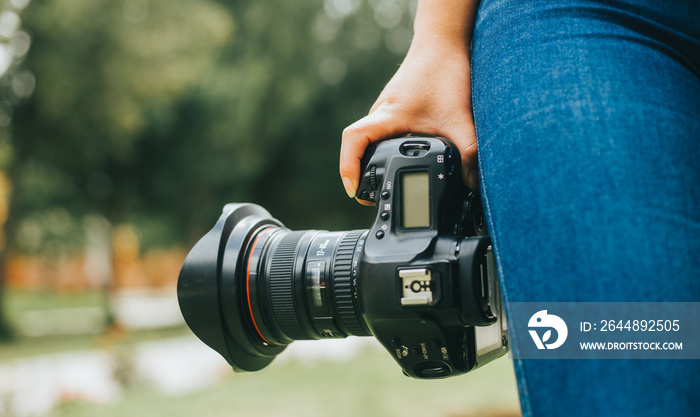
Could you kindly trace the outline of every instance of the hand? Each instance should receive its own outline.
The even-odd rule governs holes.
[[[343,132],[340,156],[340,174],[349,197],[354,197],[359,183],[360,161],[367,146],[373,142],[410,133],[415,133],[442,136],[453,142],[459,149],[462,160],[464,181],[472,189],[478,188],[476,139],[471,104],[469,48],[466,37],[456,37],[439,36],[432,32],[429,36],[416,36],[402,65],[382,92],[367,116],[347,127]]]

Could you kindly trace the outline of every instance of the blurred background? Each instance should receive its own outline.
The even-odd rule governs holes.
[[[443,381],[414,381],[403,377],[397,364],[370,338],[317,342],[296,342],[270,367],[256,374],[233,374],[222,359],[193,337],[181,319],[175,295],[176,278],[187,250],[212,226],[225,202],[259,203],[291,229],[343,230],[369,227],[375,214],[346,197],[336,171],[342,128],[363,116],[401,61],[411,40],[415,1],[403,0],[32,0],[0,0],[0,416],[164,415],[171,416],[290,415],[512,416],[519,414],[512,364],[506,358],[472,374]]]

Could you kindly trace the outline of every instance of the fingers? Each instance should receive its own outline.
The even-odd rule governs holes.
[[[384,139],[401,135],[409,132],[408,126],[401,117],[397,117],[387,110],[379,108],[372,113],[349,126],[343,131],[340,155],[340,173],[345,190],[349,197],[354,197],[359,184],[360,170],[360,162],[367,146],[371,143]]]
[[[439,133],[454,143],[458,149],[461,157],[463,182],[472,190],[478,190],[479,186],[478,177],[478,169],[477,146],[475,130],[472,115],[467,112],[459,114],[447,122],[447,127]]]
[[[477,146],[476,142],[474,142],[465,149],[461,151],[461,155],[463,170],[462,174],[464,183],[472,190],[477,191],[479,188],[478,161],[477,154]]]
[[[472,190],[476,191],[479,189],[478,170],[477,144],[475,131],[473,123],[470,118],[469,124],[463,128],[462,134],[462,138],[458,140],[454,140],[460,151],[462,166],[462,174],[464,183]]]
[[[359,184],[360,170],[360,162],[367,146],[371,143],[392,137],[396,137],[412,132],[442,136],[453,142],[459,150],[463,169],[463,180],[466,185],[473,190],[478,190],[477,151],[476,138],[472,115],[467,112],[457,112],[449,117],[440,118],[440,122],[426,120],[416,123],[419,119],[414,116],[403,116],[401,112],[394,111],[386,106],[379,106],[374,112],[346,128],[343,133],[340,155],[340,173],[346,192],[350,197],[354,197]]]

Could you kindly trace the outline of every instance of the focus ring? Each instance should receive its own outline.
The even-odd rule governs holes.
[[[304,339],[307,334],[297,315],[294,300],[295,291],[293,287],[294,269],[294,264],[297,246],[306,231],[298,231],[289,233],[282,237],[278,245],[274,248],[270,264],[269,279],[269,292],[273,315],[283,334],[292,339]]]
[[[333,272],[333,286],[334,296],[338,313],[338,318],[342,327],[350,334],[357,336],[369,336],[372,334],[362,326],[360,314],[356,306],[352,273],[352,264],[357,242],[366,230],[348,231],[343,237],[340,242],[335,256]]]

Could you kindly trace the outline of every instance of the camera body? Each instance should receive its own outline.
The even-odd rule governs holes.
[[[507,330],[503,319],[498,282],[489,239],[486,235],[478,195],[468,190],[462,183],[459,154],[448,141],[440,138],[409,137],[380,142],[368,149],[363,160],[363,174],[356,198],[377,205],[377,216],[367,236],[357,272],[360,304],[363,317],[371,332],[392,355],[408,376],[420,378],[446,377],[466,372],[507,352]]]
[[[490,239],[485,231],[479,196],[462,185],[459,153],[448,140],[432,137],[406,137],[370,144],[362,161],[362,176],[356,199],[377,206],[376,220],[369,230],[331,232],[314,230],[290,231],[260,206],[249,204],[228,204],[215,227],[196,244],[185,260],[178,282],[178,299],[187,324],[200,339],[219,352],[238,371],[255,371],[263,368],[293,340],[374,335],[409,376],[417,378],[442,378],[466,373],[508,352],[507,330]]]

